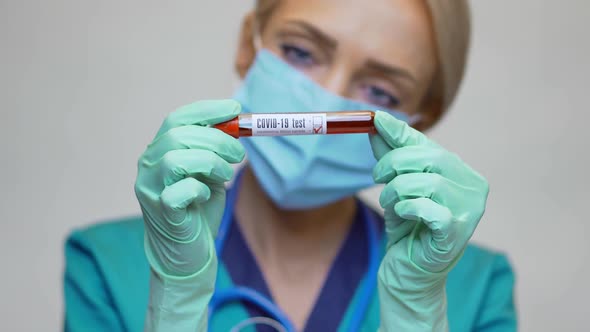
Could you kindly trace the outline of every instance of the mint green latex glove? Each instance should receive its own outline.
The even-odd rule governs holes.
[[[484,212],[488,193],[488,185],[486,180],[462,161],[458,156],[447,151],[419,132],[384,112],[377,112],[374,121],[378,134],[371,137],[373,151],[378,161],[373,174],[375,182],[386,184],[380,196],[380,203],[385,212],[385,228],[388,241],[386,254],[379,269],[378,280],[381,314],[381,331],[448,331],[445,286],[447,274],[462,254]]]
[[[146,324],[146,331],[205,331],[207,324],[207,306],[214,290],[217,268],[217,259],[214,246],[214,239],[225,208],[225,192],[224,183],[233,177],[233,170],[229,163],[240,163],[246,154],[242,146],[236,139],[216,129],[207,126],[231,119],[238,115],[241,109],[240,104],[232,100],[198,102],[182,107],[168,116],[153,141],[139,159],[135,191],[142,210],[145,227],[145,252],[151,268],[150,299]]]

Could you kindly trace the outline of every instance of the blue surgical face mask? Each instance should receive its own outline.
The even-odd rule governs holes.
[[[372,170],[376,163],[367,134],[348,134],[344,135],[262,137],[241,138],[246,149],[248,161],[259,182],[265,191],[278,206],[284,209],[304,209],[325,205],[354,194],[373,185]],[[360,110],[377,110],[378,107],[344,98],[329,92],[264,48],[259,52],[242,85],[235,94],[234,99],[241,103],[244,112],[257,113],[273,113]],[[407,122],[408,118],[405,113],[391,112],[396,118]]]

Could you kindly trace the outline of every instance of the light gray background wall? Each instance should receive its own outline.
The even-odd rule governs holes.
[[[198,99],[228,97],[234,81],[232,59],[240,18],[253,1],[148,1],[0,0],[0,242],[1,264],[0,329],[17,331],[59,330],[62,313],[61,275],[63,266],[62,242],[68,231],[100,220],[139,213],[133,192],[136,159],[150,140],[166,113],[181,105]],[[590,1],[495,0],[474,2],[474,45],[466,84],[455,107],[431,136],[457,153],[487,177],[491,184],[490,207],[476,234],[475,241],[509,253],[518,275],[517,296],[522,331],[586,331],[590,322],[590,266],[590,251],[588,241],[589,136],[587,129],[590,113],[587,105],[590,73],[590,46],[589,41]]]

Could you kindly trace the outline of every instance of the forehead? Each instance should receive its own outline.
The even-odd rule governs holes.
[[[383,62],[407,67],[418,76],[425,75],[420,71],[429,71],[435,64],[436,53],[429,12],[423,0],[282,0],[271,19],[275,26],[280,23],[292,20],[304,21],[316,27],[337,42],[340,51],[360,57],[368,57]]]

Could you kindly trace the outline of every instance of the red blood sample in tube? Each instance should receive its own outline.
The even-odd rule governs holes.
[[[214,127],[234,137],[269,136],[336,134],[377,133],[374,124],[374,112],[370,111],[342,111],[340,112],[285,113],[244,113],[233,119],[216,125]]]

